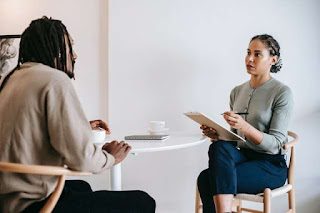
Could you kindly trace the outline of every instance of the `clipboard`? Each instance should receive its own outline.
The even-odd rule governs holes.
[[[199,112],[185,112],[187,113],[182,113],[194,121],[201,125],[206,125],[206,126],[214,128],[217,132],[218,135],[228,141],[238,141],[245,142],[245,139],[236,134],[225,128],[215,121],[211,119],[205,115]]]

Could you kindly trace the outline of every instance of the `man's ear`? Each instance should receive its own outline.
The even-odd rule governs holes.
[[[278,59],[278,56],[273,56],[272,58],[271,65],[275,65]]]

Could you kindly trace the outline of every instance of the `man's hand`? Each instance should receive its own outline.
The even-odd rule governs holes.
[[[91,128],[94,130],[97,129],[101,129],[99,128],[105,129],[107,134],[110,134],[111,132],[108,126],[104,121],[100,120],[92,120],[94,121],[90,121]]]
[[[220,140],[224,140],[224,139],[220,137],[217,133],[215,129],[212,128],[205,125],[201,125],[200,128],[202,130],[203,134],[210,138],[212,143],[213,142]]]
[[[102,149],[106,151],[112,155],[114,156],[115,160],[115,165],[124,160],[128,153],[131,149],[131,146],[130,146],[123,141],[120,142],[120,143],[117,141],[112,141],[111,143],[107,143],[103,145]]]

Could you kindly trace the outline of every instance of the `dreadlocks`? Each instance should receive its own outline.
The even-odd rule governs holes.
[[[65,72],[70,78],[74,78],[74,60],[72,46],[70,39],[70,36],[64,24],[59,20],[50,19],[45,16],[39,19],[32,21],[28,28],[24,31],[21,37],[19,54],[17,67],[5,77],[1,86],[0,87],[0,91],[1,91],[10,77],[20,66],[22,64],[26,62],[37,62]],[[71,57],[72,65],[72,70],[67,70],[67,56]],[[66,49],[67,44],[69,48],[69,54],[67,54]]]

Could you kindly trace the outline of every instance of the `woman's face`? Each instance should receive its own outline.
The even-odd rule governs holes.
[[[268,49],[266,47],[259,39],[254,39],[256,40],[251,41],[248,48],[246,58],[245,56],[245,60],[247,71],[248,73],[252,75],[264,75],[270,73],[271,66],[275,64],[278,58],[278,56],[271,56]]]

